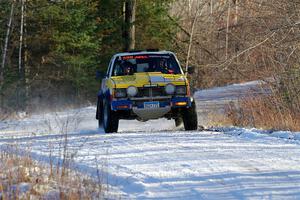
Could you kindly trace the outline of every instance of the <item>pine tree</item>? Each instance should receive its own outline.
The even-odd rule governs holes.
[[[61,101],[66,104],[71,104],[88,100],[94,100],[96,92],[99,88],[99,83],[95,79],[95,73],[98,69],[105,71],[110,58],[114,53],[123,51],[126,44],[128,49],[140,49],[155,48],[168,49],[172,48],[172,40],[176,32],[176,28],[168,17],[168,13],[171,0],[147,0],[143,1],[129,0],[87,0],[65,1],[52,1],[44,0],[28,1],[24,0],[14,1],[0,1],[0,45],[1,57],[3,52],[11,8],[14,4],[14,10],[12,24],[10,31],[5,66],[5,81],[1,86],[2,97],[1,101],[2,107],[12,108],[12,110],[23,109],[38,109],[37,105],[45,106],[59,105]],[[127,1],[127,7],[134,11],[129,15],[124,13],[124,5]],[[126,16],[130,20],[125,20]]]

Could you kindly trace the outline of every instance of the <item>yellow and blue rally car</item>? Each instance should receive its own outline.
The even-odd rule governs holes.
[[[167,51],[160,51],[150,50],[148,51],[143,51],[119,53],[113,56],[111,60],[106,75],[102,78],[101,88],[98,94],[96,117],[100,127],[103,127],[106,133],[118,132],[119,119],[125,119],[129,120],[136,119],[140,121],[144,121],[161,118],[174,119],[176,127],[183,123],[185,130],[196,130],[198,126],[197,119],[196,106],[193,98],[190,92],[189,83],[174,53]],[[190,68],[189,73],[192,73],[192,68]]]

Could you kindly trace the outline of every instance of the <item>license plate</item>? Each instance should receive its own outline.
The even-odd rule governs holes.
[[[144,108],[146,109],[150,109],[159,108],[159,102],[144,102]]]

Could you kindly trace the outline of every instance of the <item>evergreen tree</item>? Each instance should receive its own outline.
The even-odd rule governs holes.
[[[127,41],[124,32],[128,24],[125,19],[124,6],[125,0],[84,0],[62,1],[36,0],[32,1],[26,1],[23,22],[22,18],[22,1],[16,1],[7,57],[5,76],[5,82],[1,86],[2,97],[1,102],[2,108],[7,106],[18,110],[18,101],[20,95],[29,99],[20,101],[25,104],[28,102],[28,109],[37,109],[36,105],[52,107],[61,103],[71,104],[88,100],[95,100],[96,93],[99,88],[99,81],[95,80],[95,73],[98,69],[105,71],[112,55],[124,50],[124,45]],[[144,1],[136,1],[136,18],[133,22],[136,29],[136,49],[142,49],[153,48],[172,49],[172,39],[176,31],[176,27],[168,17],[169,6],[172,0],[146,0]],[[10,8],[12,1],[6,0],[0,2],[0,53],[2,54]],[[23,38],[20,46],[20,29],[23,23]],[[20,65],[22,70],[24,81],[20,85]],[[21,94],[17,91],[21,86],[26,88],[26,92]]]
[[[98,38],[96,33],[97,27],[96,9],[97,5],[97,1],[88,1],[84,0],[72,1],[62,1],[51,3],[45,0],[40,0],[37,2],[33,2],[29,5],[30,9],[28,27],[28,39],[29,61],[30,70],[27,75],[31,80],[37,78],[35,82],[32,86],[33,93],[41,96],[42,88],[38,87],[42,85],[49,85],[51,90],[58,88],[62,92],[55,95],[63,95],[67,94],[76,98],[86,98],[90,91],[94,91],[97,86],[94,76],[98,63],[98,50],[100,46],[100,38]]]
[[[174,48],[173,44],[174,44],[173,40],[175,37],[178,30],[176,24],[168,16],[172,0],[161,0],[157,1],[153,0],[146,0],[142,1],[138,1],[137,7],[138,13],[137,11],[136,24],[137,29],[136,38],[136,43],[137,49],[154,48],[171,50]]]

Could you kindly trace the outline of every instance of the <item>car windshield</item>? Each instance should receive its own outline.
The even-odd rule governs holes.
[[[113,76],[117,76],[132,75],[135,73],[150,72],[160,72],[164,74],[181,74],[181,71],[179,66],[174,56],[170,54],[145,54],[143,55],[137,55],[119,56],[116,61],[113,68]]]

